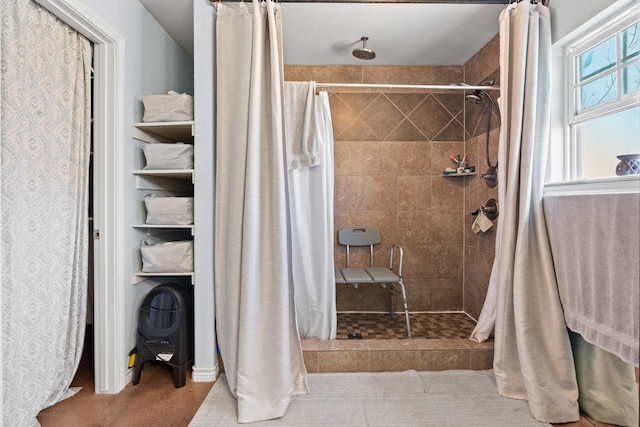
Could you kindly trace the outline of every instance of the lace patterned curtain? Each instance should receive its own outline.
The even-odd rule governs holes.
[[[92,50],[90,42],[31,0],[2,0],[1,85],[1,217],[3,360],[3,425],[21,426],[38,425],[36,417],[41,410],[70,395],[69,387],[81,358],[84,335],[87,293],[88,225],[88,178],[90,147],[91,60]]]

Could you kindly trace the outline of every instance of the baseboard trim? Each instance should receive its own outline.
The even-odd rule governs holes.
[[[203,367],[198,367],[194,366],[192,369],[192,382],[214,382],[217,378],[219,374],[219,366],[217,363],[215,366]]]
[[[134,369],[133,368],[129,368],[125,374],[125,384],[128,384],[132,382],[133,378],[133,373]]]

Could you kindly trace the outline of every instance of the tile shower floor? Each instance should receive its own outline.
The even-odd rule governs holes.
[[[336,339],[388,339],[405,338],[407,334],[404,314],[399,312],[393,317],[386,313],[352,312],[338,312],[337,317],[337,324]],[[414,338],[436,339],[449,338],[468,338],[477,323],[465,313],[454,313],[432,312],[430,313],[410,313],[409,317],[411,325],[411,330]]]
[[[407,335],[404,314],[397,313],[395,317],[391,317],[386,313],[338,312],[336,340],[325,340],[307,339],[302,342],[305,364],[309,372],[368,372],[418,370],[477,369],[491,369],[493,357],[493,339],[483,343],[472,342],[468,338],[475,326],[475,321],[464,313],[444,313],[440,312],[422,313],[410,313],[411,328],[414,339],[405,339]]]

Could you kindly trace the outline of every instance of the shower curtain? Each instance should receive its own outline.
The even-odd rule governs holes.
[[[216,166],[215,273],[216,325],[219,348],[229,386],[238,403],[238,422],[243,423],[264,420],[283,416],[293,395],[307,393],[306,372],[297,328],[292,281],[290,233],[288,210],[287,172],[284,136],[282,39],[280,6],[268,0],[262,2],[254,0],[250,3],[232,3],[220,2],[216,3],[217,103]]]
[[[337,323],[336,310],[333,241],[333,135],[328,94],[325,90],[316,95],[315,82],[285,82],[285,119],[287,143],[289,155],[289,210],[291,219],[292,265],[296,311],[300,338],[335,339]]]
[[[560,301],[542,206],[543,187],[549,140],[550,114],[550,66],[551,34],[549,9],[541,4],[524,1],[507,7],[500,15],[501,126],[499,152],[499,196],[501,213],[498,224],[495,259],[486,300],[477,326],[471,336],[471,340],[484,341],[493,328],[495,336],[494,369],[499,393],[503,396],[528,400],[530,411],[539,421],[561,423],[579,420],[578,391],[571,347]]]
[[[92,49],[89,41],[31,0],[2,0],[1,85],[1,214],[3,361],[3,423],[8,426],[38,425],[36,417],[41,410],[70,395],[69,387],[79,363],[83,346],[87,292],[88,222],[88,179],[90,144],[90,73]]]

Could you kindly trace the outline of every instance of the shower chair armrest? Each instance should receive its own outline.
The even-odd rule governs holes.
[[[399,254],[398,259],[398,267],[396,275],[397,274],[401,279],[402,277],[403,259],[403,250],[401,246],[397,244],[391,244],[389,267],[390,271],[395,271],[393,267],[394,255],[395,249],[397,248]]]

